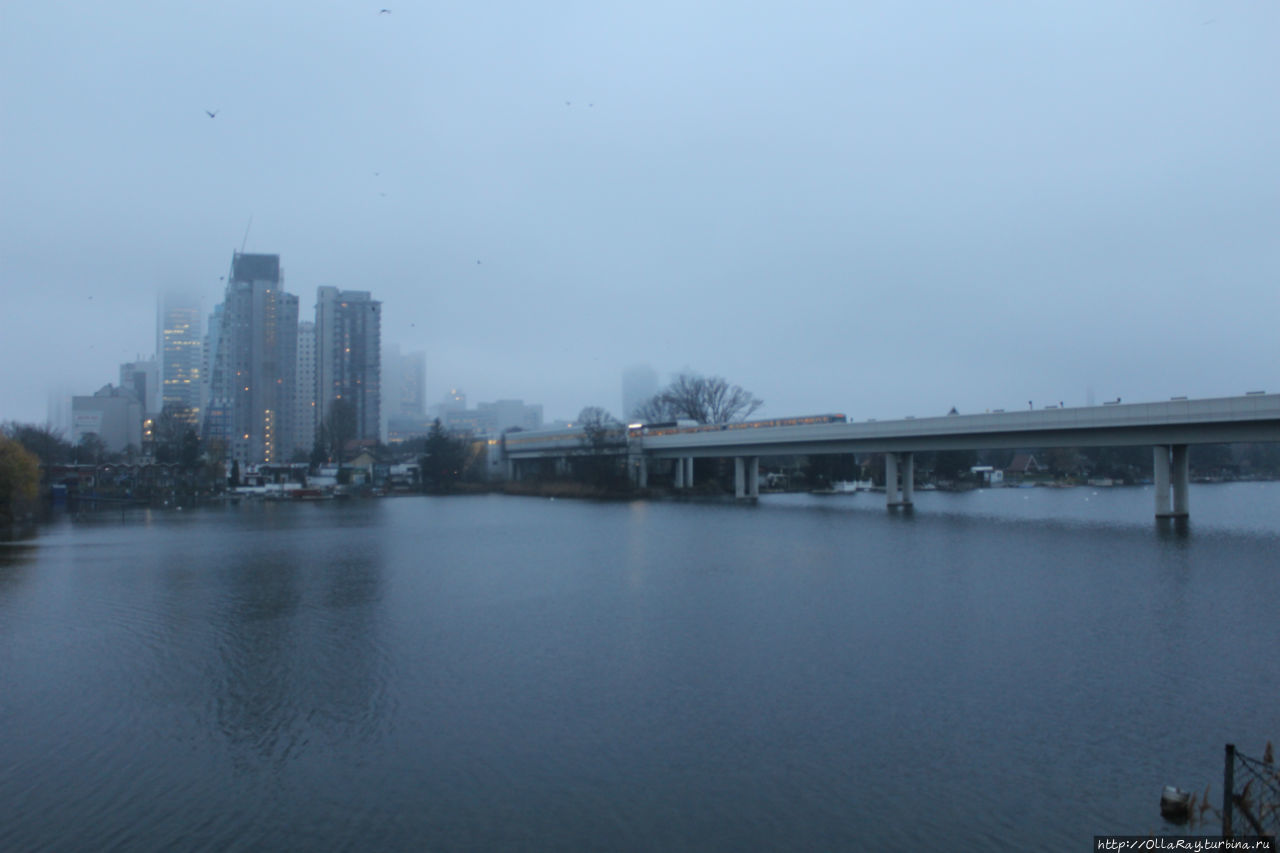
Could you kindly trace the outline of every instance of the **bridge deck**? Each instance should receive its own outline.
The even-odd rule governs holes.
[[[647,437],[642,442],[644,454],[654,456],[781,455],[799,453],[881,452],[1067,446],[1105,446],[1214,443],[1238,441],[1280,441],[1280,394],[1065,408],[807,426],[709,431]]]
[[[625,440],[621,433],[604,452],[640,454],[656,458],[775,455],[832,453],[1004,449],[1036,447],[1173,445],[1254,441],[1280,441],[1280,394],[1257,394],[1234,397],[1078,407],[782,427],[739,427],[683,432]],[[588,451],[580,432],[552,430],[509,434],[505,456],[516,459],[579,455]]]

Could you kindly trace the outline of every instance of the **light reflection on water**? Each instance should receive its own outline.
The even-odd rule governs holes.
[[[933,847],[941,836],[960,849],[1079,848],[1096,832],[1147,832],[1160,826],[1155,804],[1164,783],[1200,789],[1219,774],[1222,743],[1254,746],[1275,737],[1279,484],[1193,487],[1191,524],[1181,531],[1154,523],[1149,490],[1008,490],[960,495],[920,492],[914,514],[886,513],[881,496],[766,496],[758,507],[654,503],[608,504],[495,497],[411,498],[341,505],[275,505],[92,518],[51,528],[35,547],[0,548],[0,684],[0,848],[189,848],[675,849]]]

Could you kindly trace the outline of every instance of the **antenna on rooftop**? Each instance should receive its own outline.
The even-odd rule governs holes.
[[[243,254],[249,233],[252,223],[252,214],[251,214],[248,221],[243,239],[241,248],[240,253]]]

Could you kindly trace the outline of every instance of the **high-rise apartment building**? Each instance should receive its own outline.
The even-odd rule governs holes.
[[[193,426],[199,425],[201,401],[202,330],[199,300],[192,296],[176,292],[167,292],[160,297],[158,308],[157,337],[156,351],[159,362],[161,407],[170,407],[179,418]]]
[[[284,291],[278,255],[234,253],[223,304],[214,360],[211,399],[204,430],[207,438],[223,440],[228,458],[242,463],[287,462],[294,451],[295,386],[297,359],[298,298]]]
[[[426,424],[425,375],[426,370],[425,353],[421,351],[402,354],[398,345],[391,345],[383,352],[382,367],[382,397],[384,440],[393,441],[393,434],[401,440],[407,435],[418,433],[425,434]]]
[[[317,405],[320,423],[329,416],[335,402],[341,400],[350,405],[354,411],[355,431],[354,438],[364,440],[380,438],[381,402],[381,340],[380,336],[381,302],[373,299],[368,291],[342,291],[333,286],[318,287],[315,326],[316,341]]]
[[[208,431],[206,426],[210,413],[210,405],[213,394],[213,378],[221,332],[223,304],[216,305],[206,324],[206,333],[202,349],[200,402],[202,406],[199,432],[205,435]]]
[[[300,321],[298,325],[297,360],[295,396],[295,428],[294,445],[298,449],[309,454],[316,442],[318,417],[317,408],[316,343],[315,322]]]

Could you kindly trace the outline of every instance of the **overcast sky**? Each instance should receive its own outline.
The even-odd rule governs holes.
[[[683,368],[724,376],[766,400],[765,415],[842,411],[859,419],[1065,404],[1280,390],[1280,4],[1273,2],[665,2],[427,3],[414,0],[228,0],[170,3],[41,1],[0,8],[0,271],[4,300],[0,355],[0,420],[45,421],[50,390],[89,393],[118,378],[118,363],[155,352],[155,293],[166,286],[197,291],[211,310],[251,217],[245,250],[280,254],[287,284],[311,319],[317,285],[372,291],[385,304],[383,341],[427,352],[429,402],[456,385],[474,402],[513,397],[544,404],[546,417],[572,417],[586,404],[619,412],[621,370],[645,362],[663,377]]]

